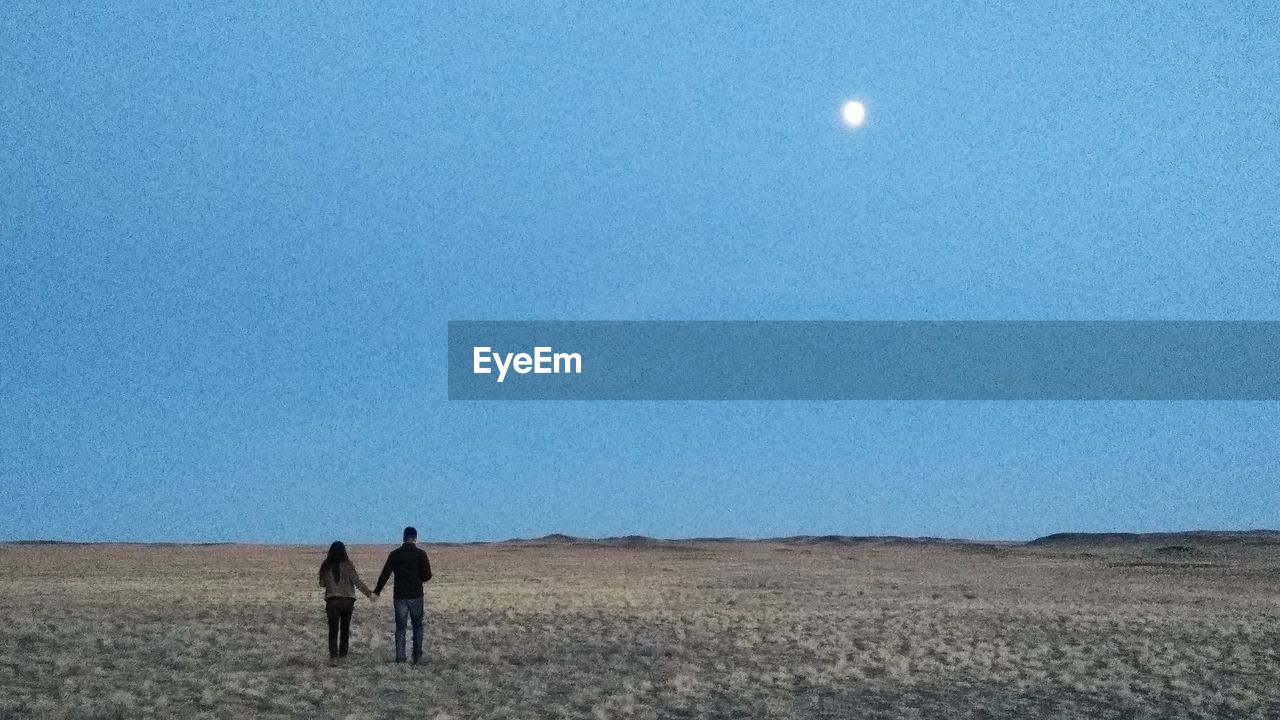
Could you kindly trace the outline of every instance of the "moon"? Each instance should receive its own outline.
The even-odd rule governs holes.
[[[864,124],[866,117],[866,109],[863,103],[855,100],[849,100],[841,107],[841,116],[844,123],[847,127],[856,128]]]

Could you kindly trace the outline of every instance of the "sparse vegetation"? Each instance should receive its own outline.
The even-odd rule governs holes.
[[[437,578],[428,588],[430,665],[415,668],[390,664],[390,602],[357,603],[352,655],[343,667],[328,668],[322,603],[313,579],[324,548],[26,545],[0,546],[7,616],[0,628],[0,718],[377,718],[390,716],[440,718],[1264,718],[1280,716],[1280,560],[1274,546],[1214,544],[1194,548],[1194,564],[1148,546],[960,546],[943,543],[720,543],[589,546],[561,543],[431,547]],[[386,548],[353,548],[353,559],[366,575],[378,568]]]

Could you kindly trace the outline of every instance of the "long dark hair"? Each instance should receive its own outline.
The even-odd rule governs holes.
[[[340,567],[342,563],[348,562],[349,558],[344,544],[340,541],[336,541],[331,544],[326,558],[319,569],[322,574],[327,569],[331,571],[333,579],[337,582],[340,578]]]

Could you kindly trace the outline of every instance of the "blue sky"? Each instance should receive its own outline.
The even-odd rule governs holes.
[[[19,3],[0,9],[0,488],[0,538],[294,541],[393,540],[408,521],[433,539],[490,539],[546,533],[763,536],[789,533],[916,534],[1019,538],[1057,531],[1280,526],[1280,408],[1271,403],[456,403],[445,401],[445,329],[449,319],[1280,319],[1280,38],[1280,11],[1267,4],[1153,10],[1102,3],[975,7],[749,3],[658,8],[606,3],[445,3],[392,7],[167,4],[160,8]],[[868,104],[868,124],[854,132],[839,124],[839,104],[852,96]]]

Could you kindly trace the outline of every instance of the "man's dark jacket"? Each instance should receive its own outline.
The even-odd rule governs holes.
[[[382,570],[373,594],[380,594],[391,574],[395,575],[393,596],[396,599],[410,599],[423,597],[423,584],[431,579],[432,574],[427,553],[412,543],[405,543],[390,553]]]

